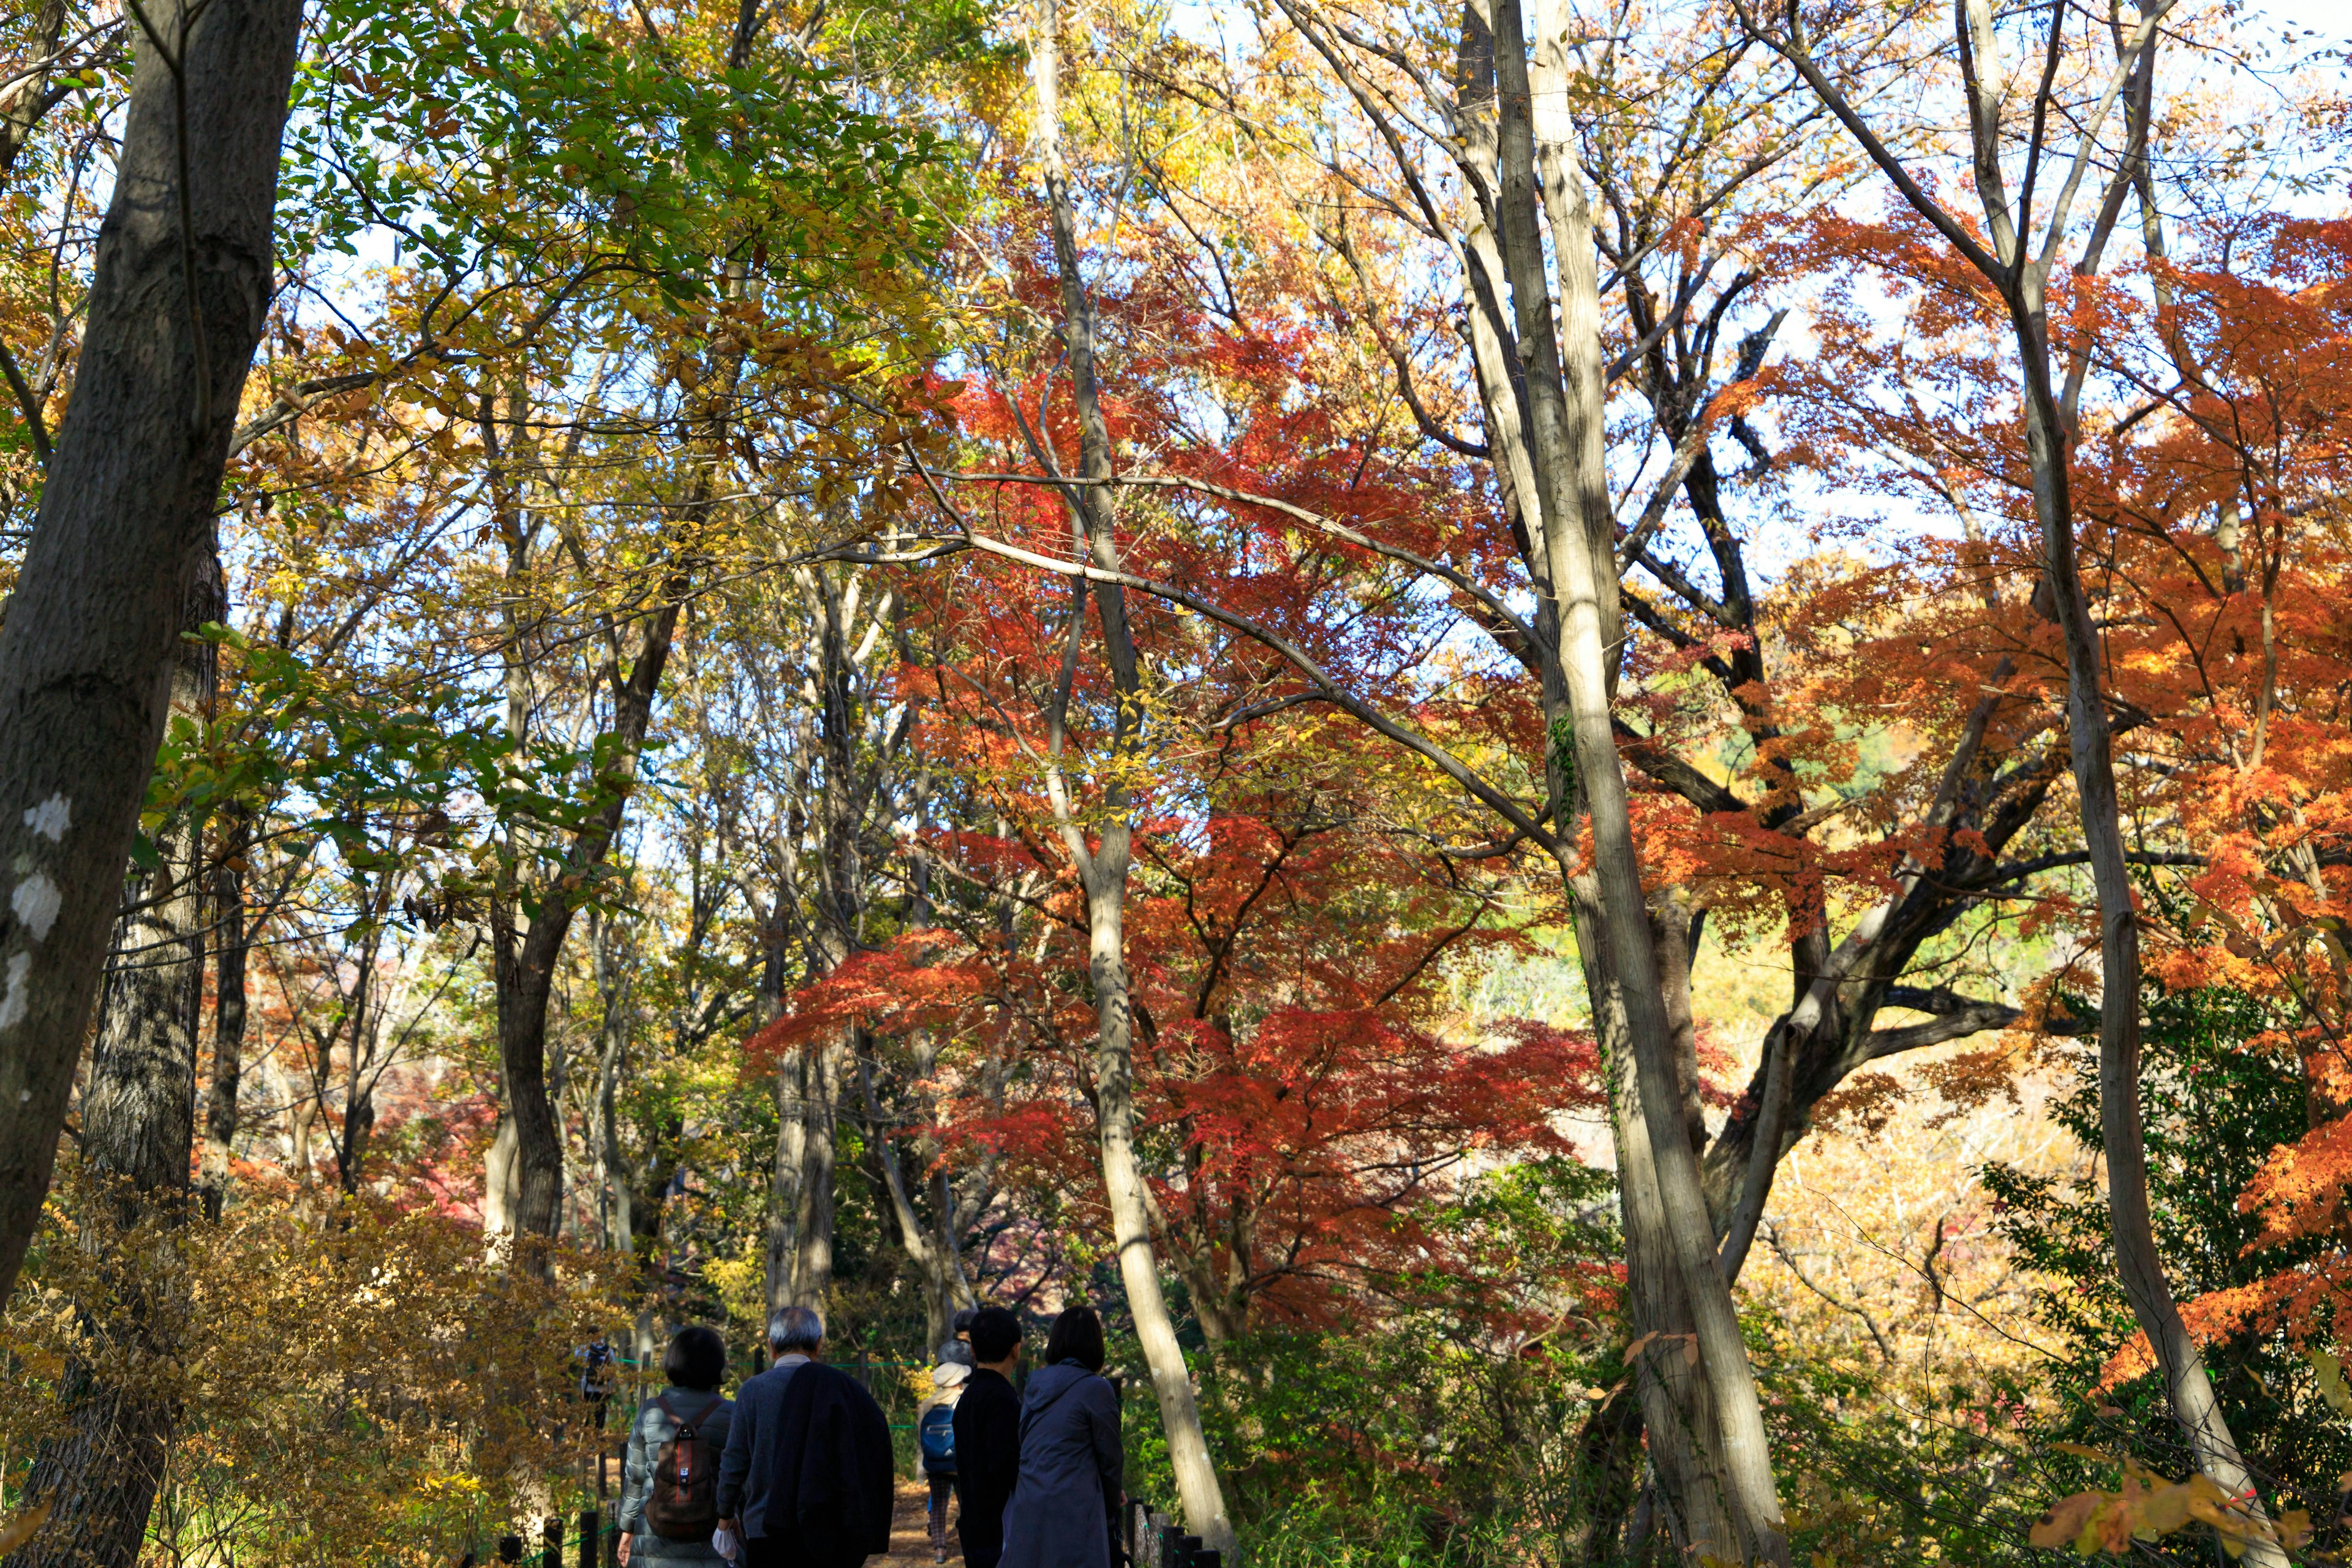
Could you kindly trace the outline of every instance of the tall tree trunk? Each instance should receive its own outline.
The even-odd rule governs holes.
[[[792,1050],[779,1063],[772,1087],[778,1125],[777,1141],[772,1165],[766,1219],[765,1260],[765,1293],[769,1313],[799,1303],[795,1273],[799,1255],[803,1187],[807,1160],[807,1082],[812,1058],[806,1050]]]
[[[1617,608],[1613,518],[1605,464],[1597,271],[1573,160],[1550,160],[1569,236],[1559,251],[1560,319],[1556,332],[1542,246],[1527,45],[1518,0],[1496,0],[1493,12],[1500,122],[1499,220],[1517,331],[1526,358],[1536,467],[1559,638],[1556,656],[1567,699],[1577,786],[1587,809],[1601,920],[1578,922],[1579,949],[1616,984],[1656,1179],[1664,1244],[1690,1305],[1699,1361],[1714,1405],[1723,1479],[1746,1546],[1743,1554],[1783,1565],[1790,1556],[1756,1383],[1727,1284],[1720,1272],[1696,1152],[1684,1122],[1671,1033],[1612,720],[1612,675],[1624,634]]]
[[[127,1229],[153,1217],[169,1228],[185,1217],[194,1133],[195,1074],[204,972],[203,822],[190,812],[170,817],[157,839],[158,864],[131,878],[117,932],[82,1117],[81,1158],[90,1174],[111,1184],[111,1219]],[[42,1447],[26,1493],[51,1500],[51,1522],[11,1561],[44,1568],[134,1568],[177,1416],[168,1394],[134,1376],[114,1384],[86,1364],[69,1367],[64,1388],[70,1431]],[[185,1289],[168,1238],[151,1255],[130,1253],[110,1258],[102,1273],[110,1299],[86,1308],[98,1333],[124,1342],[133,1364],[163,1365],[174,1355]],[[173,666],[173,714],[199,723],[209,718],[216,685],[213,645],[187,640]],[[192,628],[220,618],[219,564],[208,547],[199,552],[188,575],[184,624]]]
[[[2261,1518],[2259,1496],[2197,1347],[2182,1320],[2153,1236],[2139,1088],[2141,981],[2137,911],[2122,830],[2100,648],[2077,563],[2070,494],[2070,446],[2051,390],[2045,320],[2037,296],[2015,312],[2026,382],[2026,437],[2051,595],[2067,653],[2069,747],[2101,927],[2100,1093],[2102,1151],[2106,1163],[2110,1225],[2119,1280],[2161,1371],[2171,1409],[2200,1470],[2235,1498],[2250,1499]],[[2284,1568],[2285,1557],[2273,1543],[2258,1541],[2245,1555],[2258,1568]]]
[[[200,1175],[202,1200],[207,1217],[217,1221],[224,1209],[231,1180],[230,1168],[238,1121],[247,1012],[247,969],[250,936],[244,906],[244,878],[240,864],[248,846],[247,817],[233,806],[226,815],[218,845],[220,863],[211,879],[211,918],[216,958],[212,1075],[207,1095]]]
[[[272,289],[271,228],[278,155],[299,26],[300,0],[159,0],[142,13],[173,53],[174,69],[143,27],[132,28],[134,75],[110,210],[101,228],[72,397],[47,473],[38,521],[0,633],[0,860],[13,882],[0,931],[0,1299],[11,1289],[40,1211],[142,802],[163,729],[187,560],[206,542],[240,395]]]
[[[1159,1276],[1142,1176],[1134,1144],[1132,1006],[1122,941],[1128,831],[1124,824],[1104,832],[1087,889],[1089,929],[1089,972],[1097,999],[1096,1094],[1101,1161],[1120,1274],[1160,1411],[1186,1525],[1212,1548],[1229,1553],[1235,1550],[1191,1379]]]
[[[780,1129],[770,1193],[766,1255],[766,1291],[770,1312],[790,1305],[824,1310],[832,1281],[836,1117],[835,1097],[846,1052],[840,1044],[793,1050],[778,1070],[776,1100]]]
[[[1096,1090],[1101,1163],[1123,1284],[1159,1404],[1185,1523],[1210,1548],[1233,1553],[1234,1542],[1192,1386],[1157,1268],[1143,1180],[1134,1143],[1132,1005],[1123,945],[1123,914],[1131,854],[1132,826],[1126,788],[1114,785],[1092,850],[1057,779],[1054,791],[1063,839],[1086,891],[1089,934],[1089,973],[1097,1004]],[[1096,373],[1092,308],[1081,273],[1060,137],[1058,18],[1054,0],[1042,0],[1031,47],[1037,143],[1060,280],[1064,344],[1079,426],[1084,484],[1069,502],[1094,564],[1116,572],[1119,560],[1108,501],[1112,453]],[[1135,756],[1142,723],[1140,668],[1121,589],[1115,582],[1097,582],[1092,593],[1119,703],[1112,745],[1116,767]],[[1058,769],[1068,697],[1068,665],[1051,715],[1055,766]],[[1073,607],[1073,639],[1080,630],[1087,594],[1080,582]]]
[[[1717,1456],[1719,1425],[1710,1387],[1698,1364],[1696,1318],[1675,1256],[1661,1187],[1651,1120],[1645,1115],[1618,980],[1588,952],[1582,960],[1595,1026],[1604,1049],[1625,1238],[1629,1304],[1634,1338],[1643,1347],[1634,1358],[1640,1431],[1646,1432],[1649,1456],[1665,1506],[1667,1528],[1686,1561],[1739,1562],[1744,1553],[1740,1525]],[[1580,875],[1572,883],[1580,930],[1601,922],[1600,891],[1594,878]],[[1672,933],[1661,931],[1658,949],[1664,956]]]
[[[515,907],[502,900],[493,910],[492,930],[501,1074],[507,1117],[513,1127],[516,1168],[513,1230],[545,1243],[555,1239],[562,1213],[562,1151],[547,1072],[548,1013],[558,961],[578,908],[567,889],[551,887],[527,929],[518,931]],[[582,880],[595,872],[618,833],[688,589],[683,574],[671,574],[656,609],[645,619],[641,648],[622,678],[616,659],[610,794],[575,833],[565,860],[566,880]]]

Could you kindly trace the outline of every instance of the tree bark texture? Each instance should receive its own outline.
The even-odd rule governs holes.
[[[157,865],[130,877],[115,933],[96,1046],[83,1102],[80,1157],[88,1173],[111,1184],[110,1219],[125,1230],[152,1223],[167,1232],[185,1217],[194,1133],[197,1039],[201,1026],[205,926],[201,819],[186,812],[169,818],[157,837]],[[176,1413],[167,1395],[136,1374],[111,1379],[100,1368],[78,1363],[68,1369],[64,1394],[70,1426],[66,1435],[42,1446],[26,1492],[51,1500],[50,1522],[11,1561],[44,1568],[134,1568],[153,1500],[163,1478]],[[133,1367],[169,1363],[186,1300],[169,1239],[127,1248],[116,1238],[102,1274],[110,1299],[84,1306],[96,1328]],[[216,686],[213,644],[184,640],[173,669],[171,710],[194,722],[209,718]],[[194,552],[186,582],[183,624],[192,628],[221,618],[219,566],[208,544]]]
[[[766,1258],[766,1292],[771,1313],[786,1306],[803,1306],[823,1311],[832,1279],[838,1087],[848,1052],[841,1044],[830,1044],[792,1052],[777,1072],[777,1100],[780,1131],[771,1190]]]
[[[1741,1561],[1742,1536],[1716,1455],[1718,1427],[1711,1390],[1698,1365],[1696,1320],[1671,1247],[1648,1119],[1644,1115],[1617,981],[1591,954],[1580,952],[1606,1068],[1627,1261],[1628,1300],[1633,1340],[1638,1414],[1632,1422],[1637,1438],[1646,1433],[1649,1458],[1666,1503],[1666,1526],[1685,1561]],[[1598,885],[1591,876],[1579,876],[1570,883],[1580,927],[1601,919]]]
[[[165,0],[143,9],[156,37],[135,27],[133,80],[111,204],[100,232],[73,393],[47,471],[39,517],[0,636],[0,858],[11,883],[0,922],[0,1296],[12,1286],[39,1214],[140,808],[163,729],[187,560],[205,541],[245,379],[272,290],[271,228],[278,155],[300,18],[299,0]]]
[[[219,837],[219,864],[212,874],[209,888],[215,973],[212,1070],[206,1097],[199,1184],[206,1216],[216,1221],[223,1212],[230,1184],[234,1139],[238,1129],[247,998],[247,963],[250,937],[244,904],[244,877],[238,864],[247,848],[244,818],[233,810],[225,820]]]

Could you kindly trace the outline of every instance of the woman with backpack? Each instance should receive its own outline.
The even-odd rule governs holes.
[[[1107,1355],[1102,1323],[1091,1308],[1069,1307],[1056,1318],[1048,1338],[1044,1366],[1028,1378],[1021,1409],[1019,1477],[1003,1515],[1003,1550],[998,1568],[1108,1568],[1121,1560],[1115,1535],[1122,1500],[1123,1459],[1119,1392],[1099,1373]]]
[[[967,1363],[944,1358],[929,1374],[933,1391],[918,1407],[916,1427],[920,1468],[929,1485],[927,1521],[936,1564],[948,1562],[949,1506],[957,1477],[958,1463],[953,1427],[954,1411],[973,1369]]]
[[[677,1331],[662,1363],[667,1387],[639,1408],[628,1439],[619,1523],[618,1557],[620,1563],[720,1565],[727,1562],[712,1541],[719,1521],[717,1492],[719,1462],[729,1436],[734,1404],[718,1393],[728,1365],[725,1343],[713,1330],[697,1325]]]

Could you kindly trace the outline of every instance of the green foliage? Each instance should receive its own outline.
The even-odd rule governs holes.
[[[175,812],[208,816],[231,809],[265,823],[265,831],[284,839],[293,860],[309,859],[325,842],[349,873],[366,878],[404,864],[427,876],[445,907],[490,889],[520,884],[519,900],[535,915],[539,873],[562,874],[561,842],[631,786],[614,736],[600,733],[581,748],[536,740],[523,745],[479,713],[480,700],[452,679],[412,687],[396,709],[348,671],[215,625],[202,633],[236,669],[233,700],[209,723],[175,714],[158,755],[133,858],[152,863],[155,852],[148,835]],[[611,868],[600,865],[564,888],[577,905],[610,892]]]
[[[1317,1326],[1273,1325],[1199,1352],[1202,1414],[1248,1562],[1265,1568],[1470,1565],[1525,1562],[1533,1542],[1555,1561],[1580,1539],[1589,1518],[1591,1484],[1578,1445],[1595,1396],[1623,1377],[1616,1301],[1613,1190],[1607,1175],[1561,1159],[1525,1163],[1476,1181],[1459,1197],[1410,1216],[1453,1249],[1423,1271],[1386,1280],[1377,1313]],[[1166,1505],[1173,1493],[1153,1394],[1139,1370],[1127,1377],[1129,1491]]]
[[[2259,1281],[2332,1244],[2319,1237],[2255,1249],[2261,1222],[2237,1201],[2272,1150],[2307,1131],[2305,1088],[2297,1062],[2254,1041],[2277,1023],[2258,1000],[2224,988],[2168,994],[2151,984],[2142,1002],[2147,1021],[2142,1089],[2153,1226],[2176,1297],[2181,1300]],[[2001,1229],[2034,1266],[2062,1282],[2037,1301],[2037,1316],[2061,1349],[2050,1376],[2062,1413],[2035,1436],[2137,1461],[2163,1475],[2180,1477],[2193,1470],[2171,1420],[2159,1377],[2154,1372],[2102,1389],[2101,1369],[2137,1327],[2112,1266],[2105,1197],[2092,1176],[2059,1183],[1994,1166],[1984,1179],[2005,1210]],[[2339,1476],[2352,1466],[2352,1431],[2328,1410],[2320,1380],[2304,1352],[2282,1334],[2244,1328],[2205,1343],[2205,1362],[2231,1428],[2276,1513],[2297,1507],[2332,1517]],[[2075,1089],[2056,1109],[2057,1119],[2090,1151],[2101,1148],[2095,1049],[2085,1045],[2075,1053]],[[2066,1490],[2116,1484],[2116,1463],[2076,1454]],[[2209,1544],[2185,1535],[2141,1550],[2167,1561],[2209,1562]]]
[[[379,6],[358,0],[331,0],[315,24],[326,45],[299,77],[288,140],[283,211],[312,228],[288,253],[323,247],[354,254],[362,230],[388,225],[457,280],[496,257],[548,256],[551,243],[601,257],[600,268],[646,278],[675,302],[699,297],[711,288],[715,258],[752,263],[792,293],[824,289],[857,267],[890,268],[901,258],[890,247],[919,220],[906,178],[938,151],[925,132],[857,111],[821,68],[778,50],[744,68],[690,56],[703,42],[678,31],[651,40],[635,28],[609,35],[563,10],[526,15],[511,6]]]

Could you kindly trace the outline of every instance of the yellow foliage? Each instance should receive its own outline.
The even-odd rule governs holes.
[[[2200,1523],[2212,1529],[2223,1551],[2235,1560],[2257,1539],[2275,1542],[2292,1552],[2310,1536],[2310,1521],[2303,1510],[2290,1510],[2275,1522],[2262,1521],[2210,1478],[2200,1473],[2179,1482],[2171,1482],[2126,1459],[2123,1489],[2114,1493],[2090,1489],[2062,1499],[2030,1531],[2031,1545],[2045,1549],[2069,1547],[2080,1556],[2128,1552],[2135,1541],[2147,1542]],[[2075,1445],[2058,1445],[2070,1452],[2086,1452]]]
[[[92,1184],[68,1174],[53,1196],[30,1268],[0,1321],[0,1348],[24,1373],[16,1396],[0,1404],[0,1447],[21,1460],[63,1425],[65,1371],[163,1399],[182,1413],[150,1530],[172,1562],[441,1564],[563,1504],[596,1438],[578,1399],[575,1353],[612,1315],[614,1280],[596,1260],[559,1253],[549,1282],[488,1255],[480,1232],[448,1216],[349,1199],[312,1213],[286,1194],[251,1193],[221,1221],[148,1219],[126,1232]],[[141,1259],[135,1282],[119,1262]]]

